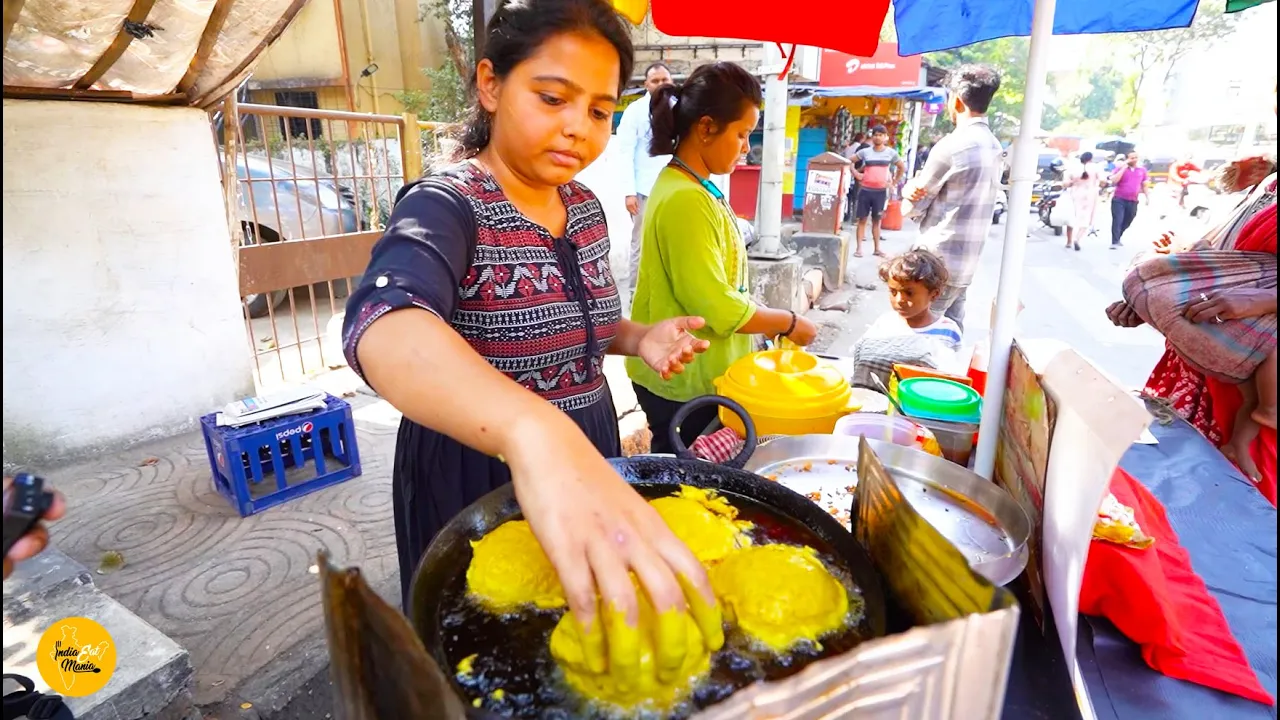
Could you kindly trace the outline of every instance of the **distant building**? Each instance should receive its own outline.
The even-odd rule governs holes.
[[[401,114],[403,108],[395,95],[406,90],[428,91],[431,83],[421,69],[440,66],[446,54],[441,21],[420,8],[419,0],[309,0],[286,31],[264,52],[249,81],[250,98],[256,103],[389,114]]]
[[[1274,109],[1274,92],[1277,81],[1277,5],[1269,4],[1248,10],[1240,16],[1238,28],[1232,36],[1209,48],[1190,53],[1175,65],[1165,81],[1163,68],[1152,69],[1152,75],[1158,81],[1149,83],[1143,95],[1144,105],[1143,120],[1135,134],[1144,154],[1158,153],[1179,156],[1191,152],[1203,160],[1228,160],[1247,154],[1264,153],[1275,154],[1277,125]]]

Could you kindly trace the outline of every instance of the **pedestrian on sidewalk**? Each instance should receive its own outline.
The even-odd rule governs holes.
[[[361,283],[348,300],[342,338],[347,362],[378,394],[403,413],[394,460],[392,498],[403,603],[408,610],[410,582],[426,548],[444,525],[470,504],[510,481],[524,517],[556,571],[580,631],[606,640],[587,662],[618,672],[638,665],[639,643],[632,640],[640,590],[658,613],[690,614],[713,649],[723,644],[722,618],[704,568],[649,504],[604,459],[621,454],[617,416],[603,370],[604,354],[635,355],[661,377],[680,373],[709,344],[690,335],[704,325],[700,318],[674,317],[649,327],[621,318],[619,294],[608,266],[609,238],[602,206],[591,190],[573,179],[606,149],[618,95],[630,77],[634,53],[628,30],[615,10],[603,0],[528,0],[501,4],[490,21],[473,77],[475,103],[462,133],[456,163],[402,189]],[[685,641],[664,638],[657,652],[682,662]]]
[[[949,79],[949,112],[956,129],[935,144],[923,172],[911,181],[903,191],[908,204],[903,213],[918,220],[922,232],[914,247],[930,251],[944,260],[950,277],[947,285],[934,303],[934,310],[950,318],[963,328],[967,289],[977,269],[981,253],[992,224],[1003,169],[1002,146],[991,131],[986,114],[993,97],[1000,88],[1001,78],[996,69],[983,65],[964,65],[952,72]]]
[[[1126,163],[1107,179],[1114,188],[1114,194],[1111,205],[1112,223],[1112,238],[1111,249],[1122,247],[1122,237],[1136,218],[1139,207],[1139,197],[1148,202],[1149,198],[1147,186],[1148,176],[1147,170],[1139,165],[1139,154],[1135,151],[1127,154]]]
[[[866,141],[866,134],[859,132],[853,136],[853,142],[842,151],[842,155],[853,164],[852,169],[857,170],[861,169],[857,156],[858,152],[871,146]],[[847,221],[851,222],[855,220],[857,196],[859,185],[855,177],[850,183],[845,215]]]
[[[888,145],[889,137],[887,129],[882,125],[877,125],[871,131],[872,145],[856,152],[852,174],[859,187],[856,202],[856,244],[854,257],[863,257],[862,249],[866,233],[867,224],[870,219],[874,256],[887,257],[881,249],[881,226],[883,213],[887,204],[889,188],[898,186],[905,171],[905,164],[894,148]]]
[[[644,83],[645,93],[624,110],[616,132],[621,181],[626,191],[625,206],[633,221],[629,259],[628,298],[633,298],[639,273],[642,231],[646,202],[659,173],[670,160],[670,155],[656,156],[649,155],[652,132],[650,124],[650,103],[656,91],[672,84],[672,73],[664,63],[652,63],[646,70]]]
[[[674,453],[669,440],[672,416],[687,401],[716,392],[713,383],[732,363],[754,351],[752,335],[785,336],[802,346],[812,342],[818,330],[811,321],[791,311],[760,306],[752,301],[749,289],[747,252],[736,218],[720,190],[708,177],[732,172],[758,122],[762,96],[758,80],[736,63],[720,62],[699,66],[681,87],[660,88],[651,106],[654,154],[673,154],[670,165],[661,171],[649,199],[641,255],[642,267],[631,318],[638,323],[658,323],[668,318],[693,315],[706,319],[706,327],[695,334],[711,342],[710,348],[684,374],[665,378],[641,360],[628,358],[627,371],[652,434],[651,453]],[[679,430],[687,447],[715,419],[715,406],[692,413]]]
[[[1085,234],[1092,234],[1097,203],[1101,186],[1102,176],[1100,171],[1093,161],[1093,153],[1086,151],[1080,155],[1078,164],[1074,164],[1066,173],[1067,200],[1073,207],[1066,230],[1066,249],[1081,250],[1080,241]]]

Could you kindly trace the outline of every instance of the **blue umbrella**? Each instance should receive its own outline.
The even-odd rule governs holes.
[[[900,54],[907,55],[943,50],[997,38],[1031,35],[1034,4],[1031,0],[894,0],[894,16]],[[1199,0],[1074,0],[1057,6],[1052,13],[1053,19],[1052,33],[1056,35],[1133,32],[1185,27],[1192,22]]]

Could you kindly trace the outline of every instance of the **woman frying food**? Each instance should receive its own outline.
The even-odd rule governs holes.
[[[647,327],[621,318],[619,296],[608,265],[609,243],[604,213],[593,192],[572,179],[605,150],[620,89],[632,73],[632,47],[624,23],[603,0],[517,0],[503,3],[490,22],[475,74],[476,105],[462,137],[459,162],[403,189],[359,287],[348,301],[343,343],[348,362],[380,395],[403,413],[394,463],[393,505],[402,590],[407,608],[409,584],[420,557],[441,527],[467,505],[510,480],[525,517],[560,577],[571,612],[584,631],[592,666],[626,676],[638,663],[638,613],[633,572],[661,619],[657,631],[663,667],[678,670],[683,659],[685,613],[691,612],[712,650],[723,642],[720,614],[704,570],[653,509],[615,473],[604,457],[621,454],[616,415],[602,367],[604,354],[634,355],[663,377],[677,374],[709,345],[689,334],[704,324],[701,318],[677,317]]]

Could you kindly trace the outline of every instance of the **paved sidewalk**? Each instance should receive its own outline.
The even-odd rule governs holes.
[[[362,393],[348,398],[354,409],[364,475],[242,520],[212,486],[208,461],[200,433],[191,433],[47,473],[47,477],[67,496],[69,517],[51,527],[54,545],[91,569],[99,568],[104,554],[115,550],[125,558],[123,568],[94,576],[101,589],[187,649],[196,672],[194,699],[200,706],[214,706],[206,716],[231,717],[217,706],[239,709],[244,702],[267,714],[288,700],[288,695],[326,664],[321,598],[314,568],[317,550],[325,549],[339,566],[359,566],[373,587],[386,595],[398,596],[398,577],[391,510],[390,475],[399,414],[383,402]]]

